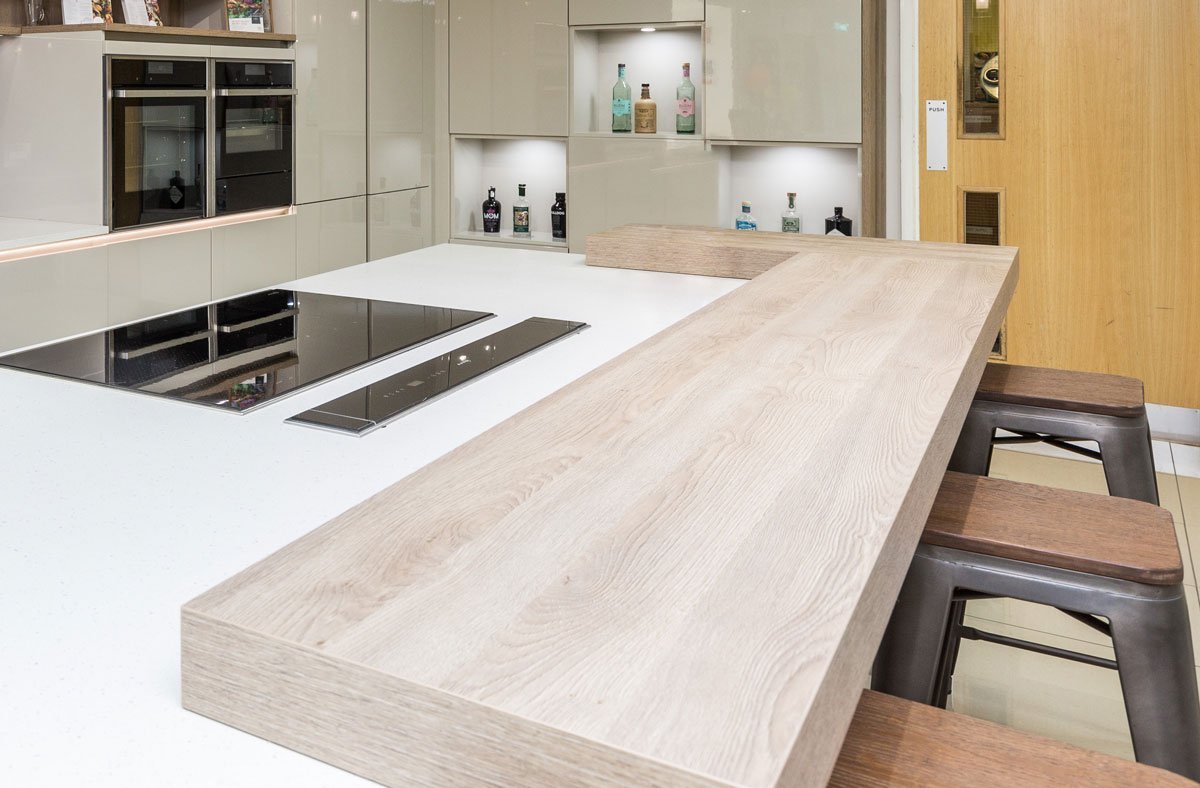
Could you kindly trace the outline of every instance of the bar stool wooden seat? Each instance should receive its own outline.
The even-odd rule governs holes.
[[[1159,502],[1142,382],[1137,379],[1113,375],[990,363],[986,367],[949,466],[951,470],[987,476],[993,446],[1008,443],[1043,442],[1102,461],[1110,494],[1155,504]],[[1071,441],[1095,441],[1100,447],[1098,452],[1075,444]],[[996,437],[997,428],[1017,435]]]
[[[1200,704],[1183,581],[1183,568],[1169,512],[1139,501],[1067,491],[952,472],[946,475],[896,605],[873,674],[873,688],[918,702],[935,704],[944,700],[961,637],[980,639],[1114,669],[1118,671],[1137,760],[1200,780]],[[973,595],[1013,598],[1060,608],[1112,638],[1116,661],[961,627],[955,606]]]
[[[863,693],[829,784],[837,788],[860,788],[864,786],[925,786],[945,788],[986,785],[1060,788],[1064,786],[1139,786],[1143,788],[1170,788],[1193,785],[1190,781],[1166,771],[1010,729],[992,723],[867,690]]]

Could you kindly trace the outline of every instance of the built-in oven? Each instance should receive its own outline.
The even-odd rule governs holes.
[[[207,171],[208,62],[202,59],[150,59],[108,57],[108,151],[109,225],[114,230],[207,216],[209,181]]]
[[[292,63],[259,61],[241,62],[219,60],[214,63],[216,93],[214,109],[215,161],[215,214],[224,214],[292,204],[294,147],[293,113],[295,97]]]

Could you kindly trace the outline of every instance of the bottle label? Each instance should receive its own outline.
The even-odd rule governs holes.
[[[845,233],[836,228],[828,231],[825,235],[832,235],[837,236],[846,237]]]
[[[694,115],[695,109],[695,104],[693,99],[687,98],[678,99],[678,105],[677,114],[681,117],[690,117]]]
[[[631,112],[631,99],[614,99],[612,103],[612,112],[614,117],[628,116]]]
[[[784,217],[782,220],[782,231],[786,233],[801,233],[801,220],[797,217]]]
[[[635,114],[635,131],[645,133],[653,133],[657,132],[657,122],[656,109],[652,108],[639,108]]]
[[[514,233],[529,234],[529,212],[528,208],[514,208],[513,221],[513,229]]]
[[[735,228],[738,230],[757,230],[757,226],[756,222],[740,218],[737,219]]]
[[[172,204],[173,205],[177,206],[181,204],[183,199],[183,192],[176,186],[172,185],[169,190],[169,197]]]

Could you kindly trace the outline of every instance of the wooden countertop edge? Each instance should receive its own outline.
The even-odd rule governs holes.
[[[121,34],[142,35],[150,37],[170,37],[249,40],[268,42],[295,42],[297,38],[295,34],[273,33],[260,33],[215,29],[136,25],[121,23],[96,23],[98,24],[28,26],[10,29],[17,31],[9,34],[37,34],[100,31],[106,34]],[[1,35],[4,29],[0,28]]]

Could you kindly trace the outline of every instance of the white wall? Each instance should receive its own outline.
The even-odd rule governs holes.
[[[453,208],[455,233],[466,231],[482,232],[482,204],[491,185],[497,187],[497,199],[502,203],[501,220],[501,234],[510,233],[512,229],[512,207],[519,183],[526,183],[530,212],[531,233],[551,233],[550,209],[557,192],[567,192],[567,154],[565,140],[543,139],[492,139],[454,138],[452,145],[454,183]]]

